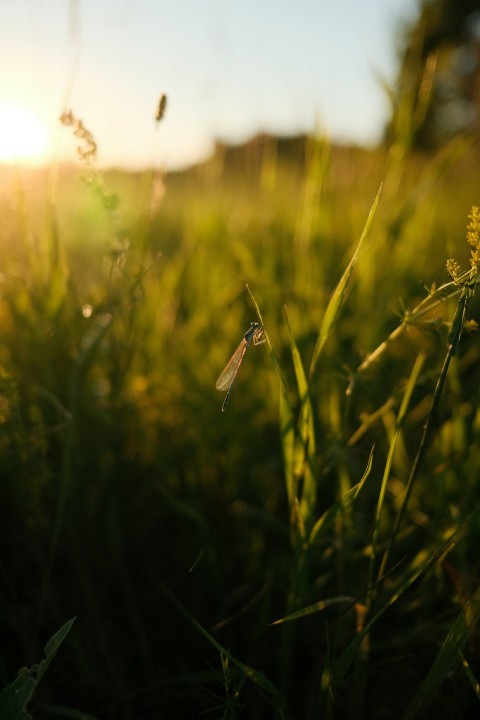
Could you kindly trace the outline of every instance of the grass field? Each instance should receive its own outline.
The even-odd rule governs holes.
[[[212,160],[180,174],[100,172],[87,163],[41,171],[4,169],[0,175],[0,361],[1,484],[0,523],[0,687],[9,686],[20,668],[41,662],[45,642],[72,617],[77,619],[61,634],[61,648],[47,673],[24,672],[16,682],[32,683],[19,700],[38,718],[284,718],[290,720],[317,718],[467,718],[479,713],[480,641],[476,625],[480,611],[479,434],[480,347],[474,330],[480,307],[473,293],[476,270],[454,284],[445,270],[446,259],[455,257],[466,271],[470,268],[466,230],[472,206],[480,204],[480,150],[460,139],[433,155],[408,154],[399,139],[385,150],[334,147],[323,137],[284,139],[259,137],[239,149],[219,145]],[[215,380],[252,322],[262,322],[269,340],[248,349],[224,414]],[[5,720],[19,716],[13,689],[0,696]],[[46,650],[49,659],[60,640]]]

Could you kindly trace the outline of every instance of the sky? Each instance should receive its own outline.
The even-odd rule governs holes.
[[[138,169],[156,164],[175,169],[207,158],[216,138],[230,142],[242,142],[258,132],[292,134],[320,128],[334,140],[368,144],[378,141],[388,114],[388,103],[378,76],[394,81],[397,63],[395,43],[399,24],[414,17],[418,0],[172,0],[4,0],[0,5],[0,104],[23,105],[39,117],[49,134],[49,153],[55,158],[75,160],[75,143],[67,129],[60,127],[58,116],[68,108],[92,131],[98,146],[99,165]],[[169,98],[165,116],[159,125],[153,120],[161,93]]]

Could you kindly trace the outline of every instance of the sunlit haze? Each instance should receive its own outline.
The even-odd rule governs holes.
[[[417,4],[415,0],[372,0],[366,4],[351,0],[299,0],[295,3],[287,0],[163,0],[138,0],[134,2],[79,0],[18,0],[4,5],[0,13],[0,107],[17,105],[33,118],[40,134],[43,125],[49,133],[50,157],[75,160],[75,143],[67,129],[59,127],[58,116],[70,108],[93,134],[98,145],[98,159],[101,164],[137,168],[157,164],[178,168],[208,156],[215,138],[238,143],[260,131],[284,134],[310,131],[318,125],[334,139],[373,144],[379,139],[388,114],[388,104],[378,76],[391,81],[395,78],[396,58],[395,42],[400,23],[413,17]],[[41,158],[47,141],[35,146],[33,126],[8,132],[0,112],[0,161],[27,156]],[[156,127],[154,118],[160,94],[169,96],[164,120]]]
[[[4,104],[0,104],[0,162],[8,162],[25,161],[31,164],[40,164],[47,159],[48,139],[48,132],[40,120],[29,107]]]

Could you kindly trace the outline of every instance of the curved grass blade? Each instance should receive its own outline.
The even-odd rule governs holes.
[[[272,626],[281,624],[304,617],[323,610],[334,605],[345,604],[349,606],[355,603],[355,598],[347,596],[341,596],[339,597],[329,598],[312,604],[290,614],[271,623]]]
[[[424,574],[459,541],[465,529],[465,524],[459,528],[448,538],[437,546],[430,554],[406,579],[377,612],[354,639],[346,649],[339,660],[336,664],[336,674],[337,680],[343,679],[358,653],[364,638],[371,632],[372,628],[377,621],[403,594],[416,580]]]
[[[366,468],[360,481],[335,502],[319,519],[315,524],[311,532],[309,540],[309,545],[313,544],[319,535],[330,527],[339,512],[343,510],[349,510],[352,506],[363,486],[371,471],[373,460],[374,447],[372,447]]]
[[[318,360],[328,337],[343,304],[347,287],[354,267],[358,259],[360,251],[372,223],[375,212],[377,208],[382,188],[381,184],[371,208],[361,236],[354,253],[348,265],[334,291],[330,299],[325,312],[314,350],[309,371],[309,378],[314,374]]]
[[[241,662],[210,635],[189,612],[167,586],[160,582],[161,590],[169,600],[197,631],[214,647],[223,655],[229,658],[232,664],[236,666],[245,676],[256,684],[269,698],[276,712],[276,717],[280,720],[285,720],[284,701],[280,693],[273,683],[262,673]]]
[[[425,353],[419,353],[406,386],[401,405],[399,410],[389,448],[376,509],[375,522],[372,540],[372,548],[370,558],[369,575],[368,586],[372,585],[375,561],[376,560],[380,528],[380,524],[387,488],[388,481],[390,477],[391,468],[404,419],[408,409],[412,394],[417,384],[420,373],[425,361],[426,357]],[[378,576],[379,578],[383,573],[384,567],[382,563]]]
[[[246,287],[253,305],[261,326],[265,335],[265,339],[278,379],[279,379],[282,391],[288,402],[288,394],[286,381],[273,348],[258,304],[247,283]]]
[[[247,283],[246,287],[260,323],[264,331],[267,344],[274,368],[280,384],[280,402],[279,406],[280,426],[284,465],[285,479],[290,511],[290,521],[291,525],[296,525],[299,521],[298,501],[296,495],[294,471],[295,437],[296,436],[293,410],[288,395],[287,384],[264,324],[263,318],[258,304]]]

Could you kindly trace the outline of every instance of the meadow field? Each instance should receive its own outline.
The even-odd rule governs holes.
[[[413,153],[399,136],[383,149],[337,147],[322,135],[287,139],[260,136],[237,148],[218,143],[212,159],[181,173],[99,171],[87,153],[77,159],[72,137],[72,166],[36,170],[5,168],[0,171],[0,687],[0,717],[118,720],[205,718],[378,720],[476,717],[480,711],[480,552],[480,428],[477,272],[469,257],[480,246],[480,219],[471,206],[480,205],[480,150],[473,142],[459,137],[433,154]],[[214,383],[253,321],[263,325],[267,342],[248,347],[225,412]]]

